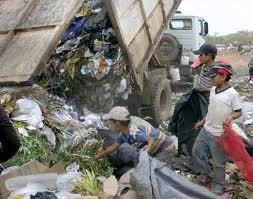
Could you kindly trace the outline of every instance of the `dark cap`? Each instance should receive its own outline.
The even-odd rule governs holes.
[[[208,53],[213,54],[217,54],[217,49],[214,45],[208,44],[204,44],[197,50],[192,52],[196,55],[198,55],[203,53],[204,54],[210,54]]]
[[[232,76],[234,72],[233,71],[232,66],[230,64],[223,61],[219,62],[217,62],[212,66],[211,70],[207,73],[205,74],[210,77],[215,76],[218,74],[223,74]]]

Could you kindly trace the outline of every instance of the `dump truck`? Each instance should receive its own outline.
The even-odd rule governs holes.
[[[152,109],[152,117],[159,123],[164,120],[168,119],[170,113],[171,99],[171,93],[169,75],[168,70],[170,66],[165,66],[158,61],[156,50],[170,21],[181,2],[181,0],[110,0],[106,0],[105,2],[110,19],[117,36],[118,41],[123,52],[123,56],[133,80],[133,94],[140,103]],[[0,85],[29,85],[33,84],[34,77],[40,73],[70,23],[72,18],[81,6],[82,1],[76,0],[44,0],[40,1],[34,0],[5,0],[0,2]]]

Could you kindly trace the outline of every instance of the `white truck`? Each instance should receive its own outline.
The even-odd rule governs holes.
[[[181,14],[179,11],[173,17],[170,22],[167,29],[164,34],[159,46],[157,50],[158,58],[161,64],[165,64],[173,65],[180,69],[180,74],[186,82],[190,77],[191,73],[191,69],[189,66],[189,64],[193,63],[196,57],[193,53],[193,51],[198,50],[201,45],[205,43],[205,38],[208,33],[208,23],[203,19],[201,17]],[[184,61],[181,60],[184,59]]]

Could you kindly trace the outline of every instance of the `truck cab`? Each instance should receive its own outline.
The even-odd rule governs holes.
[[[168,29],[167,27],[166,33],[172,34],[172,35],[176,37],[179,42],[182,46],[182,55],[190,58],[190,62],[194,61],[195,56],[192,51],[199,49],[200,46],[205,43],[205,37],[208,33],[208,23],[203,19],[197,16],[187,15],[176,13],[169,24]]]

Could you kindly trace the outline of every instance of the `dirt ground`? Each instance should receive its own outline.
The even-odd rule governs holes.
[[[248,65],[250,57],[250,55],[248,54],[240,54],[239,52],[235,51],[229,51],[218,54],[216,61],[226,61],[230,63],[233,67],[238,76],[247,76],[248,74]]]

